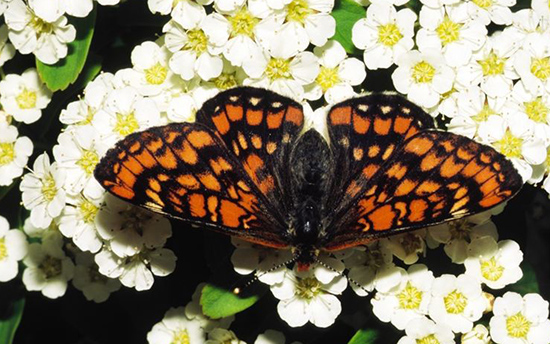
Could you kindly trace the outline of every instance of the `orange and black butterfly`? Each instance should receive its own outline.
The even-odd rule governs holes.
[[[108,151],[95,170],[95,177],[109,192],[131,203],[161,214],[276,249],[291,248],[299,269],[306,269],[315,262],[320,251],[334,251],[374,241],[380,238],[456,219],[489,209],[511,198],[522,187],[522,179],[507,159],[493,149],[462,136],[434,129],[432,118],[417,106],[397,95],[375,94],[347,100],[333,106],[327,117],[329,143],[314,128],[304,132],[304,116],[301,105],[290,99],[263,89],[240,87],[223,92],[206,102],[198,112],[196,123],[173,123],[129,135]]]

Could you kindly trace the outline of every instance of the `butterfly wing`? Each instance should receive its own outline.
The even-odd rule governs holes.
[[[368,242],[388,235],[452,220],[487,210],[507,200],[519,191],[522,185],[522,179],[509,161],[491,147],[480,144],[468,138],[451,133],[431,129],[419,131],[412,135],[407,135],[397,144],[384,142],[384,138],[379,138],[375,145],[395,145],[395,149],[384,158],[373,163],[369,158],[363,162],[364,168],[348,182],[341,200],[344,205],[335,209],[330,216],[331,221],[322,245],[326,250],[336,250]],[[371,164],[376,164],[377,168],[374,172],[366,173],[367,167]],[[392,118],[394,129],[398,120]],[[407,101],[403,100],[403,104],[408,107]],[[329,117],[329,131],[331,124]],[[343,160],[347,158],[337,157]]]
[[[131,203],[168,216],[203,226],[270,247],[286,247],[289,243],[287,228],[282,212],[283,207],[278,201],[278,195],[282,195],[278,181],[285,173],[279,165],[287,154],[287,145],[293,142],[303,123],[303,115],[298,104],[281,97],[286,102],[278,104],[275,94],[260,89],[240,88],[221,93],[206,103],[198,113],[197,123],[176,123],[150,129],[127,136],[108,152],[95,169],[95,178],[111,193]]]
[[[301,105],[290,99],[267,90],[249,87],[240,87],[225,92],[206,102],[202,108],[197,114],[197,122],[206,125],[217,133],[239,161],[253,182],[272,205],[271,209],[276,216],[284,217],[292,207],[289,191],[290,190],[289,161],[290,151],[303,127],[304,117]]]

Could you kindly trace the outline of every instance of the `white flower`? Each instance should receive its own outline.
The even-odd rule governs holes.
[[[203,313],[202,308],[200,301],[202,290],[207,283],[200,283],[196,288],[192,296],[192,300],[185,306],[185,314],[188,319],[193,320],[200,322],[200,325],[204,331],[209,332],[215,328],[229,328],[235,317],[234,315],[217,319],[212,319],[207,316]]]
[[[98,272],[98,267],[95,263],[92,255],[88,253],[78,253],[76,256],[76,265],[72,282],[76,289],[81,290],[88,301],[92,301],[99,303],[106,301],[111,293],[120,289],[120,283],[118,280],[109,278],[102,275]]]
[[[395,87],[398,92],[406,94],[411,101],[421,106],[428,108],[435,106],[439,101],[442,94],[451,90],[455,76],[455,72],[446,63],[441,52],[433,50],[422,52],[417,50],[413,50],[406,53],[402,54],[396,62],[398,67],[392,74],[392,79]]]
[[[132,51],[131,57],[133,68],[124,70],[122,76],[124,81],[129,85],[133,87],[143,96],[154,96],[159,94],[173,85],[172,77],[174,75],[168,67],[168,61],[170,57],[170,53],[166,47],[159,46],[156,42],[147,41],[135,47]]]
[[[266,52],[258,54],[252,59],[243,62],[243,69],[250,78],[244,80],[244,84],[260,87],[268,88],[280,94],[299,100],[303,99],[304,93],[304,86],[313,82],[319,73],[319,63],[317,57],[310,52],[302,52],[291,58],[287,58],[278,56],[271,56]]]
[[[511,240],[504,240],[497,243],[493,238],[487,236],[473,240],[468,247],[468,257],[464,262],[466,270],[466,274],[474,277],[492,289],[500,289],[509,284],[517,282],[523,275],[521,268],[519,266],[523,259],[523,255],[517,243]]]
[[[65,188],[68,193],[74,195],[88,188],[93,187],[98,184],[93,177],[93,172],[95,167],[99,161],[99,157],[103,155],[107,148],[102,143],[96,130],[90,126],[80,126],[71,130],[67,130],[59,135],[58,140],[58,145],[54,146],[53,153],[59,167],[66,170],[67,176],[65,183]]]
[[[7,61],[11,59],[15,54],[15,50],[14,46],[10,43],[7,42],[8,38],[8,29],[6,25],[0,25],[0,68]],[[2,6],[1,4],[0,7]]]
[[[54,220],[52,221],[49,227],[43,228],[35,227],[32,223],[30,217],[29,217],[24,220],[23,230],[28,237],[33,238],[41,238],[48,235],[52,231],[58,232],[58,227]]]
[[[263,333],[258,336],[254,343],[255,344],[285,344],[285,337],[283,333],[275,330],[268,329]],[[291,344],[301,344],[298,342],[294,342]]]
[[[496,298],[493,309],[494,316],[490,319],[490,332],[493,341],[499,344],[545,344],[550,343],[550,334],[549,303],[537,294],[529,294],[522,296],[513,292],[507,292],[501,297]]]
[[[528,117],[528,120],[533,128],[533,136],[543,141],[545,145],[550,144],[550,94],[547,92],[535,93],[530,91],[536,91],[526,89],[523,83],[518,82],[514,87],[505,108],[505,113],[511,114],[517,112],[524,114]]]
[[[256,271],[256,275],[261,282],[271,285],[282,282],[285,276],[286,267],[284,264],[292,259],[292,253],[288,250],[275,250],[252,244],[242,240],[232,238],[232,243],[236,248],[231,257],[231,261],[236,272],[242,275],[246,275]],[[275,270],[272,269],[278,266]]]
[[[244,342],[237,338],[234,332],[226,329],[216,328],[208,333],[208,340],[204,344],[247,344]]]
[[[271,286],[271,291],[280,301],[277,307],[280,317],[292,327],[297,327],[305,325],[308,321],[318,327],[327,327],[334,323],[335,319],[341,313],[341,306],[340,302],[336,296],[342,293],[345,289],[347,285],[347,280],[341,275],[333,279],[329,283],[324,283],[314,277],[313,271],[299,272],[295,272],[287,270],[283,282]]]
[[[95,223],[100,236],[105,240],[109,241],[111,250],[118,256],[122,258],[138,254],[144,247],[149,249],[162,247],[165,243],[172,233],[170,223],[167,218],[158,215],[125,202],[114,196],[108,193],[105,197],[105,206],[101,207],[95,218]]]
[[[429,307],[429,315],[436,323],[445,325],[451,328],[454,333],[464,333],[470,331],[473,327],[473,322],[479,320],[487,306],[487,302],[483,296],[480,283],[474,278],[464,274],[457,276],[446,274],[435,279],[433,283],[431,292],[432,296]]]
[[[535,94],[539,94],[543,92],[550,92],[550,47],[547,38],[548,32],[545,33],[537,34],[533,40],[526,43],[514,56],[514,66],[521,79],[520,79],[526,89]]]
[[[113,90],[109,95],[102,110],[95,114],[92,124],[97,128],[105,145],[110,146],[127,135],[140,130],[159,124],[160,118],[160,113],[154,100],[140,96],[135,88],[127,86],[122,88]]]
[[[532,0],[531,2],[531,6],[534,12],[536,12],[539,16],[543,18],[550,19],[550,7],[546,1],[547,0]]]
[[[77,1],[65,0],[29,0],[29,6],[36,15],[45,21],[49,23],[56,21],[65,13],[72,16],[82,18],[87,16],[93,9],[93,0],[81,0]]]
[[[525,114],[515,112],[505,117],[494,115],[489,116],[486,125],[480,127],[478,132],[482,141],[489,143],[501,153],[511,160],[514,166],[525,182],[530,178],[533,172],[532,165],[538,165],[544,162],[546,155],[546,150],[543,140],[533,137],[533,127]]]
[[[478,324],[470,331],[465,333],[461,336],[461,344],[491,344],[491,339],[489,335],[489,331],[484,325]]]
[[[491,21],[500,25],[507,25],[512,23],[512,13],[509,7],[515,6],[517,0],[492,0],[490,1],[471,1],[467,2],[468,12],[472,19],[481,21],[485,25],[489,25]]]
[[[369,69],[388,68],[404,53],[410,51],[414,45],[413,39],[414,31],[414,26],[417,16],[413,11],[407,8],[399,10],[397,13],[396,8],[387,3],[383,2],[370,5],[367,9],[366,18],[358,20],[354,25],[352,29],[352,41],[357,48],[364,50],[364,62]]]
[[[41,110],[45,108],[50,102],[52,93],[46,87],[39,77],[35,68],[29,68],[20,75],[14,74],[8,74],[0,83],[0,102],[4,109],[18,121],[28,124],[35,122],[41,117]]]
[[[176,308],[171,308],[166,312],[162,321],[154,325],[152,329],[148,332],[147,337],[148,344],[161,344],[184,343],[188,343],[192,344],[197,343],[204,343],[206,335],[204,331],[201,327],[199,321],[193,320],[186,317],[183,306]]]
[[[481,49],[473,54],[472,58],[468,64],[459,68],[457,72],[457,87],[464,89],[468,89],[474,86],[481,84],[481,89],[490,97],[503,97],[510,93],[512,89],[513,81],[519,77],[516,72],[513,66],[514,58],[512,57],[515,50],[514,42],[508,34],[502,33],[495,33],[486,42]]]
[[[50,165],[49,156],[45,153],[37,157],[33,165],[33,171],[23,176],[20,186],[23,204],[31,212],[30,218],[34,226],[44,228],[49,226],[53,218],[57,217],[61,212],[65,204],[66,193],[62,188],[64,184],[66,175],[65,170],[58,168],[56,161]]]
[[[59,226],[59,230],[66,238],[72,238],[73,242],[80,250],[95,253],[101,249],[103,242],[98,234],[95,223],[95,219],[98,212],[103,201],[104,191],[97,183],[96,186],[85,190],[79,194],[73,196],[69,195],[66,201],[67,203],[62,212],[58,220]]]
[[[484,43],[487,37],[487,30],[481,21],[473,20],[472,21],[467,9],[468,6],[466,1],[458,4],[435,9],[425,6],[422,7],[419,17],[419,21],[422,27],[417,33],[416,40],[419,50],[424,51],[428,49],[433,49],[442,52],[446,61],[451,67],[455,67],[463,65],[469,62],[473,51],[478,50]]]
[[[0,186],[6,186],[11,184],[15,178],[17,178],[22,175],[23,169],[26,165],[29,157],[32,153],[33,149],[32,141],[26,137],[18,137],[18,131],[16,127],[12,126],[5,122],[0,122]]]
[[[418,318],[410,321],[405,330],[406,336],[402,337],[398,342],[398,344],[420,344],[429,343],[450,344],[454,344],[454,335],[450,329],[444,325],[436,324],[431,320],[424,318]]]
[[[423,318],[427,315],[431,297],[430,293],[434,279],[433,273],[427,269],[426,265],[417,264],[409,267],[408,272],[401,268],[395,268],[392,270],[400,272],[401,278],[397,280],[397,285],[390,289],[384,292],[379,291],[371,301],[373,308],[373,312],[382,322],[390,322],[397,328],[401,330],[405,329],[410,321],[417,318]],[[391,280],[395,281],[397,279],[393,278]]]
[[[421,0],[420,2],[424,5],[428,6],[432,8],[440,8],[444,6],[445,5],[450,5],[455,4],[460,2],[460,0]],[[377,1],[381,1],[383,0],[379,0]]]
[[[488,97],[478,86],[474,86],[454,93],[456,100],[453,105],[449,102],[443,103],[437,109],[446,116],[451,118],[451,122],[446,126],[449,131],[472,138],[477,138],[479,128],[487,124],[488,118],[492,115],[498,115],[503,113],[507,98],[503,97]]]
[[[356,293],[361,296],[365,296],[374,289],[378,281],[377,277],[383,278],[388,276],[386,269],[394,266],[392,263],[393,256],[386,242],[379,240],[362,247],[355,248],[350,256],[344,259],[345,266],[349,269],[348,276],[351,286]]]
[[[330,14],[334,5],[334,0],[293,0],[285,6],[283,10],[275,12],[271,17],[285,17],[285,23],[277,28],[269,40],[269,48],[271,52],[277,51],[281,53],[285,56],[293,56],[303,51],[308,47],[310,43],[316,46],[322,46],[326,43],[328,39],[334,35],[336,26],[336,21]],[[267,22],[272,18],[268,17]]]
[[[59,17],[56,21],[50,23],[40,18],[21,0],[12,0],[4,16],[9,29],[9,37],[15,48],[23,54],[33,53],[40,61],[46,64],[53,64],[66,56],[68,51],[67,44],[73,41],[76,36],[76,31],[73,25],[69,24],[67,18],[63,16]]]
[[[224,29],[224,17],[216,13],[207,16],[200,22],[196,26],[189,29],[185,29],[175,21],[168,22],[163,28],[163,32],[166,32],[165,41],[166,46],[174,55],[171,56],[169,61],[170,69],[180,76],[185,80],[190,80],[197,75],[204,80],[209,80],[219,76],[223,69],[223,61],[219,55],[223,52],[223,48],[229,37],[229,32]]]
[[[43,238],[41,243],[33,243],[29,245],[28,255],[22,260],[26,266],[22,279],[28,291],[41,291],[44,296],[54,299],[62,296],[65,294],[69,280],[73,277],[74,271],[74,265],[71,259],[64,254],[63,247],[63,238],[59,233],[51,231],[47,236]]]
[[[314,47],[314,54],[319,57],[320,69],[314,83],[310,85],[306,86],[306,92],[305,97],[310,100],[315,100],[320,98],[324,93],[324,98],[330,105],[352,97],[355,93],[352,86],[360,85],[366,77],[365,66],[361,61],[355,58],[348,58],[344,49],[340,43],[331,39],[328,43],[321,47]]]
[[[111,278],[118,278],[123,285],[127,287],[134,288],[138,291],[147,290],[151,288],[154,282],[153,275],[160,276],[165,276],[174,271],[175,267],[176,257],[172,251],[164,248],[142,249],[138,254],[121,258],[104,246],[102,251],[95,255],[95,261],[99,268],[99,272],[104,275]]]
[[[69,103],[66,109],[62,110],[59,119],[61,123],[68,125],[91,125],[93,122],[95,114],[102,108],[109,94],[113,89],[112,80],[114,75],[110,73],[102,73],[86,86],[84,90],[84,95],[80,100]]]
[[[22,260],[27,255],[28,245],[25,234],[22,231],[15,229],[10,230],[10,226],[8,222],[4,217],[0,216],[0,282],[6,282],[16,277],[19,270],[18,267],[18,261]]]
[[[395,235],[383,240],[392,253],[394,255],[408,265],[416,263],[419,258],[419,254],[423,254],[426,249],[426,244],[425,242],[426,230],[419,230],[414,232],[399,234],[401,235]]]
[[[458,264],[462,264],[467,257],[467,248],[470,241],[485,236],[489,236],[498,241],[498,234],[496,226],[490,219],[490,213],[485,212],[480,214],[468,217],[469,218],[454,221],[434,226],[428,229],[429,237],[437,243],[441,243],[445,244],[444,249],[445,253],[451,258],[453,263]],[[435,245],[431,245],[430,248],[435,248]]]

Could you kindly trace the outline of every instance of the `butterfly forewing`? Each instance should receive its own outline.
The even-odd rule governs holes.
[[[291,208],[289,193],[290,188],[288,170],[290,150],[303,127],[304,117],[301,105],[290,99],[266,90],[247,87],[243,87],[224,92],[205,103],[203,107],[197,112],[197,121],[211,128],[219,135],[241,164],[256,186],[267,198],[278,216],[283,217]]]
[[[419,228],[459,218],[489,209],[511,198],[522,187],[522,179],[509,161],[491,147],[480,144],[468,138],[447,132],[429,130],[417,133],[404,142],[356,194],[353,205],[340,214],[334,214],[334,222],[325,246],[326,249],[333,250],[355,245],[409,229]]]
[[[203,225],[225,233],[273,247],[283,247],[289,245],[281,228],[282,224],[273,216],[268,204],[240,163],[215,133],[203,125],[195,123],[174,124],[161,127],[155,127],[126,137],[107,153],[95,170],[95,177],[108,191],[133,204],[182,220]]]

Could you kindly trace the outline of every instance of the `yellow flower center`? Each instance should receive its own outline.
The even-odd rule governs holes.
[[[483,122],[488,120],[489,116],[496,114],[496,112],[486,103],[480,111],[480,112],[473,116],[472,117],[473,120],[478,123]]]
[[[145,75],[145,79],[149,84],[154,85],[158,85],[162,84],[165,80],[167,76],[167,68],[160,64],[161,63],[156,63],[156,64],[149,68],[145,70],[144,71]]]
[[[416,343],[419,344],[438,344],[440,343],[437,339],[434,334],[431,334],[429,335],[419,339],[416,339]]]
[[[199,54],[207,50],[207,45],[208,39],[205,33],[200,29],[194,29],[196,30],[191,30],[187,32],[187,36],[188,40],[185,45],[184,49],[192,50]]]
[[[32,109],[36,107],[37,96],[36,92],[28,90],[29,89],[25,88],[16,96],[15,100],[19,108],[23,110],[28,109]]]
[[[329,89],[341,81],[338,74],[338,67],[333,68],[329,68],[321,66],[319,73],[316,79],[316,83],[321,86],[324,93]]]
[[[519,312],[516,314],[511,316],[506,319],[506,327],[508,334],[510,337],[527,339],[527,335],[529,332],[531,326],[531,322],[525,318],[525,316]]]
[[[294,0],[289,4],[287,8],[288,12],[286,18],[289,21],[295,21],[303,23],[306,18],[314,11],[309,8],[309,3],[305,0]]]
[[[14,160],[15,154],[14,143],[0,143],[0,166],[9,164],[10,163]]]
[[[5,242],[5,238],[3,237],[1,238],[0,239],[0,261],[4,260],[7,256],[7,248]]]
[[[79,206],[80,213],[84,222],[89,224],[94,222],[96,215],[99,210],[99,207],[98,207],[88,200],[84,199],[79,203],[78,207]]]
[[[190,344],[190,338],[187,329],[181,329],[174,333],[171,343],[170,341],[170,344]]]
[[[321,292],[321,285],[319,281],[315,278],[308,277],[306,278],[300,279],[296,285],[296,294],[299,298],[307,300],[311,300],[312,299]]]
[[[504,267],[498,263],[494,256],[491,259],[482,261],[481,264],[481,273],[483,277],[487,280],[491,281],[495,281],[499,280],[502,276],[504,269]]]
[[[52,201],[55,197],[57,193],[57,189],[55,181],[52,175],[48,173],[48,175],[42,182],[42,186],[41,191],[44,198],[47,202],[48,202]]]
[[[29,27],[30,25],[36,33],[39,38],[42,34],[51,34],[54,30],[54,26],[50,23],[47,22],[43,20],[39,17],[33,14],[32,18],[29,23]]]
[[[265,72],[266,76],[272,81],[277,79],[286,78],[291,78],[290,69],[290,61],[280,58],[271,58],[267,65]]]
[[[237,86],[238,85],[237,80],[234,74],[224,73],[222,73],[222,74],[213,80],[213,81],[215,85],[218,89],[223,90],[229,89]]]
[[[391,47],[395,45],[403,36],[400,31],[397,25],[393,23],[390,23],[385,25],[380,25],[378,28],[378,41],[384,45]]]
[[[425,61],[421,61],[414,66],[412,70],[412,76],[413,80],[417,83],[430,83],[435,75],[436,69],[430,64]]]
[[[62,271],[62,262],[61,260],[48,255],[44,259],[39,266],[40,270],[42,270],[45,275],[45,278],[48,279],[60,275]]]
[[[243,7],[236,12],[228,19],[231,25],[231,38],[241,34],[251,37],[253,37],[254,33],[253,31],[255,26],[259,21],[259,19],[253,16],[247,9]]]
[[[441,40],[443,47],[449,43],[456,41],[460,38],[460,29],[462,28],[463,24],[453,22],[448,16],[445,16],[443,20],[440,25],[436,28],[436,32]]]
[[[549,110],[545,103],[543,101],[542,97],[537,97],[536,99],[530,102],[525,102],[524,104],[525,108],[525,112],[529,118],[536,122],[541,123],[547,123],[547,119]]]
[[[82,155],[80,159],[76,162],[76,165],[80,166],[85,172],[89,177],[93,172],[95,167],[99,161],[99,159],[98,155],[95,151],[91,150],[84,150]]]
[[[444,304],[447,312],[451,314],[459,314],[463,313],[468,301],[466,297],[461,293],[455,290],[444,297]]]
[[[423,292],[416,288],[408,281],[407,284],[403,290],[397,295],[399,302],[400,308],[409,310],[418,309],[420,305],[422,300]]]
[[[471,1],[479,7],[483,9],[487,9],[493,5],[493,0],[473,0]]]
[[[531,68],[530,70],[532,74],[541,80],[545,81],[550,75],[550,57],[546,57],[542,58],[532,58],[531,63]]]
[[[508,129],[502,139],[494,143],[495,147],[503,154],[509,158],[518,158],[522,156],[521,149],[523,141],[521,138],[515,137]]]
[[[135,117],[133,112],[127,114],[116,113],[116,123],[114,127],[113,131],[117,133],[121,136],[126,136],[136,131],[140,127]]]
[[[503,73],[504,71],[506,59],[498,57],[493,51],[483,60],[479,60],[478,63],[481,66],[483,75],[485,76],[498,75]]]

